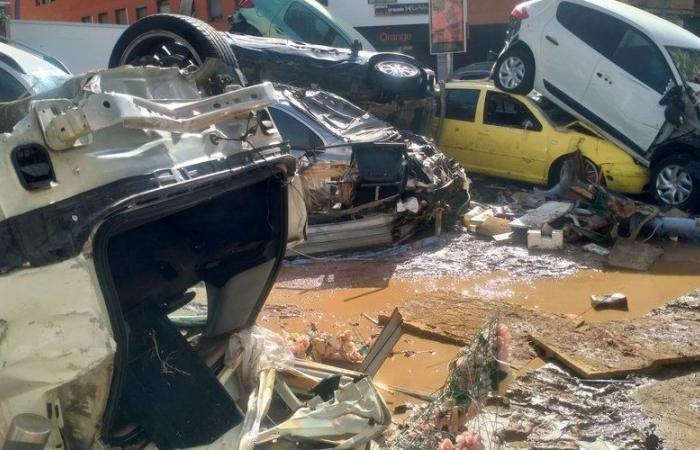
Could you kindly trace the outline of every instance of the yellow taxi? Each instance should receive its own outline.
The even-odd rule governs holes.
[[[459,161],[468,171],[538,184],[553,184],[559,179],[564,160],[579,149],[584,159],[583,168],[585,178],[590,181],[598,180],[614,191],[625,193],[639,193],[644,191],[649,181],[649,170],[635,161],[630,155],[614,144],[602,138],[585,125],[535,92],[525,96],[507,94],[497,89],[488,81],[460,81],[446,84],[446,95],[444,119],[441,127],[436,126],[436,141],[443,152]]]

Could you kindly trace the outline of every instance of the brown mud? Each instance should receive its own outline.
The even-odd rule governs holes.
[[[342,257],[300,259],[285,263],[259,322],[262,326],[293,332],[305,330],[312,322],[321,330],[332,333],[350,329],[368,343],[382,329],[361,315],[375,318],[398,307],[407,321],[421,324],[435,332],[466,341],[482,323],[495,314],[500,315],[513,331],[511,361],[515,368],[501,388],[501,394],[514,382],[528,382],[521,378],[543,365],[526,336],[538,329],[556,329],[557,323],[588,323],[608,321],[627,321],[643,317],[659,306],[700,287],[700,247],[687,244],[669,243],[663,245],[665,253],[647,274],[606,269],[604,259],[571,245],[563,252],[535,253],[516,245],[499,246],[466,234],[442,236],[439,240],[381,252],[365,252]],[[448,364],[460,347],[405,333],[375,379],[379,383],[428,393],[437,390],[445,380]],[[593,310],[589,297],[594,294],[607,294],[622,291],[628,298],[629,310]],[[408,402],[421,403],[410,396],[387,393],[385,397],[390,406]],[[636,416],[637,410],[619,413]],[[641,435],[636,433],[633,437],[637,445]]]

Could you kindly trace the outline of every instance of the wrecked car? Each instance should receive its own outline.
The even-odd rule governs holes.
[[[497,89],[489,81],[461,81],[446,84],[444,115],[439,116],[436,140],[442,151],[459,161],[468,171],[544,185],[554,185],[561,180],[565,160],[580,153],[583,179],[591,183],[600,183],[615,191],[625,193],[640,193],[644,191],[649,179],[648,170],[612,142],[601,138],[584,123],[562,110],[534,90],[526,96],[508,94]]]
[[[311,254],[390,244],[403,241],[427,224],[446,225],[460,214],[469,203],[469,181],[460,165],[440,152],[434,144],[423,137],[407,132],[401,132],[347,101],[329,92],[277,85],[278,101],[268,109],[277,128],[290,145],[291,153],[296,157],[309,219],[309,227],[306,241],[293,250],[291,254]]]
[[[493,75],[496,85],[507,92],[525,94],[534,88],[566,111],[591,124],[596,130],[629,152],[631,156],[651,169],[651,192],[659,202],[681,208],[697,207],[700,202],[700,172],[697,165],[700,160],[700,123],[697,106],[697,94],[700,69],[700,38],[668,21],[624,3],[599,0],[564,0],[548,1],[536,0],[518,5],[513,11],[506,45],[494,68]]]
[[[213,32],[216,36],[200,31],[204,23],[188,17],[165,14],[158,14],[143,18],[131,25],[117,41],[110,58],[110,68],[127,64],[136,65],[176,66],[183,68],[189,65],[201,66],[207,58],[217,58],[241,70],[249,82],[273,81],[303,87],[324,89],[348,99],[364,109],[402,129],[407,129],[426,135],[435,109],[434,73],[410,56],[392,53],[380,53],[323,46],[279,39]]]
[[[264,110],[277,100],[271,83],[245,87],[236,86],[218,95],[202,94],[202,74],[170,68],[124,67],[75,76],[47,92],[0,105],[6,131],[0,137],[3,152],[0,211],[0,289],[4,295],[0,314],[0,442],[3,448],[189,448],[205,446],[212,449],[252,448],[252,443],[274,441],[273,448],[293,448],[299,439],[314,447],[354,448],[382,432],[392,422],[388,409],[368,377],[323,366],[305,367],[253,325],[275,279],[290,235],[303,235],[305,220],[290,220],[289,215],[306,216],[294,174],[296,163]],[[203,328],[186,331],[168,316],[198,298],[208,309]]]

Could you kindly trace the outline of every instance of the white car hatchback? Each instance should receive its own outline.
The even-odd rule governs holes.
[[[660,202],[682,208],[700,207],[700,123],[697,106],[700,87],[700,38],[676,25],[649,13],[617,1],[601,0],[533,0],[519,5],[513,10],[506,45],[494,67],[493,76],[496,86],[507,92],[525,94],[534,89],[570,113],[590,123],[600,132],[629,152],[638,162],[651,168],[650,190]]]

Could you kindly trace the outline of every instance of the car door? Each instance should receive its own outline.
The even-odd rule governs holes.
[[[469,170],[481,170],[486,162],[481,148],[477,143],[479,137],[480,123],[476,123],[480,97],[483,91],[478,88],[469,88],[455,87],[447,89],[444,120],[439,141],[440,150],[449,156],[454,158]]]
[[[548,165],[547,138],[543,130],[542,124],[533,113],[523,102],[508,94],[492,91],[486,92],[483,113],[483,124],[479,132],[480,136],[479,144],[482,152],[486,152],[488,164],[485,168],[487,173],[499,176],[538,183],[543,182],[546,178],[546,169]]]
[[[293,1],[281,16],[272,27],[273,34],[280,34],[281,36],[294,38],[307,43],[331,46],[343,48],[349,48],[350,44],[338,32],[331,24],[311,8],[301,2]]]
[[[608,35],[607,23],[599,17],[597,13],[589,8],[573,3],[564,1],[559,4],[555,16],[545,25],[541,36],[539,66],[536,70],[540,71],[546,89],[559,98],[562,94],[579,101],[584,95],[593,73],[594,68],[601,57],[600,50],[603,45],[599,41],[598,34]]]
[[[667,61],[657,46],[641,32],[632,26],[625,25],[626,31],[619,43],[609,57],[601,58],[595,68],[595,72],[586,94],[589,109],[601,117],[597,125],[626,147],[643,156],[655,140],[665,122],[664,107],[659,103],[665,91],[674,84],[673,74]]]

